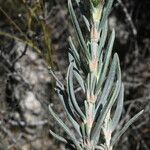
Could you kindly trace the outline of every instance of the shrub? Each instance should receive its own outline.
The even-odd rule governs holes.
[[[74,132],[68,128],[64,122],[59,118],[53,110],[50,104],[49,109],[51,114],[60,126],[67,134],[69,138],[64,138],[50,130],[50,133],[56,138],[62,142],[65,143],[67,148],[73,150],[93,150],[97,149],[104,150],[112,150],[114,145],[118,141],[120,137],[127,129],[143,112],[143,110],[137,114],[132,118],[121,128],[117,129],[122,112],[123,107],[124,91],[124,86],[121,80],[121,73],[119,59],[117,54],[112,55],[112,51],[115,38],[115,32],[116,31],[112,30],[111,34],[108,38],[108,16],[111,10],[113,0],[91,0],[81,3],[84,1],[76,0],[76,1],[87,29],[87,34],[84,36],[82,32],[72,4],[72,0],[68,0],[68,5],[70,16],[76,32],[80,48],[79,47],[79,51],[74,44],[72,39],[70,36],[69,39],[70,46],[69,53],[69,63],[70,63],[67,74],[67,85],[66,87],[57,79],[51,69],[51,72],[56,79],[56,90],[69,120],[74,128]],[[83,100],[83,105],[81,106],[79,105],[79,101],[77,98],[77,93],[74,87],[74,82],[77,81],[85,97]]]

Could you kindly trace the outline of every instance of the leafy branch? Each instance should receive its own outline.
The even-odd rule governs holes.
[[[81,29],[72,4],[72,0],[68,0],[68,8],[70,13],[71,19],[75,29],[77,36],[80,48],[76,48],[70,36],[69,41],[70,45],[69,56],[69,60],[70,64],[68,69],[67,78],[67,87],[63,86],[62,85],[55,76],[57,84],[56,90],[67,115],[69,120],[74,128],[74,132],[66,126],[60,118],[56,114],[52,109],[51,104],[49,107],[51,114],[58,123],[64,130],[68,135],[70,139],[64,138],[51,131],[49,132],[57,139],[71,147],[70,149],[81,150],[93,150],[97,149],[104,150],[112,150],[114,145],[116,144],[120,137],[128,128],[143,112],[143,110],[137,114],[126,123],[121,129],[117,130],[117,127],[122,114],[124,94],[124,86],[121,80],[121,74],[120,63],[119,58],[116,52],[113,56],[112,51],[115,38],[115,32],[113,29],[110,36],[108,36],[108,16],[110,13],[113,2],[113,0],[90,0],[85,3],[84,2],[84,6],[80,7],[82,1],[76,0],[76,2],[82,13],[83,20],[84,20],[87,28],[87,32],[90,32],[88,39],[84,36]],[[78,82],[83,94],[86,98],[82,100],[83,106],[79,106],[79,101],[77,98],[77,94],[74,88],[74,83],[76,81]],[[83,13],[84,8],[87,4],[89,8],[89,13],[85,12]],[[90,18],[88,15],[85,14],[90,14]]]

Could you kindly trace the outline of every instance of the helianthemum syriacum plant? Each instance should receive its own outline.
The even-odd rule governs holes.
[[[115,37],[115,33],[114,29],[108,37],[108,16],[111,10],[113,0],[76,0],[76,3],[79,8],[86,27],[87,31],[84,36],[81,30],[77,17],[73,8],[72,1],[68,0],[68,8],[70,13],[71,19],[75,29],[77,36],[78,41],[80,48],[78,48],[75,46],[71,37],[69,37],[70,48],[69,51],[69,64],[67,75],[67,85],[65,86],[59,81],[52,71],[51,72],[56,79],[57,86],[56,90],[69,120],[74,128],[74,131],[68,128],[66,124],[59,118],[53,110],[51,104],[49,107],[50,113],[58,123],[63,130],[67,133],[68,137],[66,138],[59,135],[50,130],[50,133],[56,138],[62,142],[66,144],[66,149],[75,150],[112,150],[114,145],[118,141],[120,137],[135,120],[141,115],[143,111],[142,111],[137,114],[126,123],[123,127],[118,129],[118,125],[121,115],[123,107],[124,92],[124,88],[123,84],[121,80],[121,75],[119,59],[116,53],[113,56],[112,51]],[[74,82],[78,82],[79,87],[78,90],[74,88]],[[83,98],[79,104],[78,97]],[[80,96],[78,92],[76,92],[80,90]],[[81,96],[81,90],[83,94]]]

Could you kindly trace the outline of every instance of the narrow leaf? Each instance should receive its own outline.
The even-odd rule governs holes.
[[[107,36],[108,30],[108,21],[106,21],[102,30],[102,34],[101,34],[98,48],[99,56],[100,57],[101,52],[105,44]]]
[[[117,106],[113,117],[111,121],[110,127],[112,132],[114,131],[117,126],[121,116],[123,107],[124,93],[124,85],[122,84],[120,92],[118,98]]]
[[[51,130],[49,130],[51,135],[58,140],[66,144],[67,142],[67,140],[59,135],[55,133]]]
[[[111,143],[112,148],[114,145],[115,144],[116,144],[119,139],[122,135],[129,127],[130,126],[139,118],[139,116],[143,114],[144,110],[141,111],[128,121],[121,130],[116,133],[113,137]]]
[[[107,100],[108,97],[111,91],[114,81],[117,69],[117,65],[118,61],[117,57],[119,57],[115,54],[113,58],[113,59],[110,70],[109,71],[109,72],[106,82],[104,86],[104,88],[100,97],[98,100],[96,107],[96,112],[97,112],[101,104],[104,106],[106,104]]]
[[[63,122],[56,114],[53,110],[51,106],[49,104],[49,110],[54,119],[55,119],[60,126],[60,127],[64,129],[64,130],[68,135],[71,139],[78,149],[80,149],[81,148],[77,140],[74,135],[71,131]]]
[[[80,58],[76,48],[75,45],[74,45],[71,37],[69,37],[68,42],[69,40],[69,44],[71,49],[70,49],[73,54],[74,57],[78,64],[79,62],[80,64]]]
[[[105,79],[109,64],[110,59],[111,57],[113,45],[114,44],[115,34],[114,30],[113,30],[109,40],[107,48],[107,52],[105,56],[104,65],[103,69],[102,74],[100,77],[99,82],[98,80],[98,85],[96,91],[97,95],[99,93],[99,89],[100,90],[103,83]]]
[[[81,137],[81,135],[80,128],[77,122],[76,123],[76,119],[70,108],[69,103],[68,105],[68,100],[66,100],[68,99],[64,100],[65,97],[60,93],[63,91],[59,91],[57,88],[57,92],[60,100],[63,105],[63,106],[68,117],[68,118],[77,132],[80,137]]]
[[[68,0],[68,7],[71,17],[74,27],[75,27],[78,38],[78,40],[83,52],[83,54],[86,54],[86,58],[89,59],[90,56],[89,53],[86,43],[83,37],[82,31],[81,30],[77,19],[74,11],[73,8],[71,0]]]
[[[91,137],[91,139],[94,143],[94,145],[97,144],[97,143],[99,139],[100,133],[102,126],[103,123],[108,112],[112,107],[118,96],[120,90],[121,84],[121,79],[117,81],[115,88],[110,99],[107,103],[102,110],[101,114],[100,114],[94,127],[93,130]]]
[[[97,74],[97,82],[98,80],[99,79],[101,74],[102,74],[103,62],[103,53],[102,51],[99,58],[99,62]],[[101,91],[100,88],[99,91]]]
[[[75,61],[75,60],[74,56],[70,53],[68,53],[68,57],[69,63],[70,63],[74,61]]]
[[[72,64],[71,62],[68,69],[67,78],[67,90],[69,95],[72,102],[72,104],[77,113],[82,119],[83,121],[85,118],[85,116],[81,110],[79,106],[75,97],[73,86],[73,63],[74,65],[73,61]]]
[[[108,17],[108,16],[110,13],[112,6],[114,0],[107,0],[107,5],[104,7],[103,12],[102,20],[101,20],[99,25],[99,29],[103,27]]]
[[[89,32],[90,30],[90,24],[87,18],[83,15],[83,19],[88,30]]]
[[[74,74],[74,75],[81,87],[84,93],[85,93],[85,89],[84,82],[77,69],[75,69],[73,70]]]

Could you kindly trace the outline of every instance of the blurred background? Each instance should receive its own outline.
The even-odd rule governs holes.
[[[74,31],[70,20],[67,8],[67,0],[0,0],[0,150],[63,150],[64,146],[49,135],[49,128],[65,136],[65,134],[53,120],[50,115],[48,109],[48,105],[52,102],[63,120],[70,126],[66,119],[63,109],[54,90],[55,84],[54,79],[50,76],[47,68],[52,67],[57,77],[65,84],[65,80],[68,63],[68,57],[67,53],[69,48],[67,39],[69,35],[74,35]],[[109,20],[110,29],[115,28],[116,32],[116,38],[114,47],[114,51],[118,53],[120,58],[122,71],[122,79],[125,85],[125,98],[124,111],[122,117],[123,122],[125,122],[142,109],[145,109],[143,116],[139,118],[122,137],[114,150],[150,150],[150,0],[115,0]],[[84,25],[81,18],[79,18],[84,33]],[[74,8],[79,11],[75,4]]]

